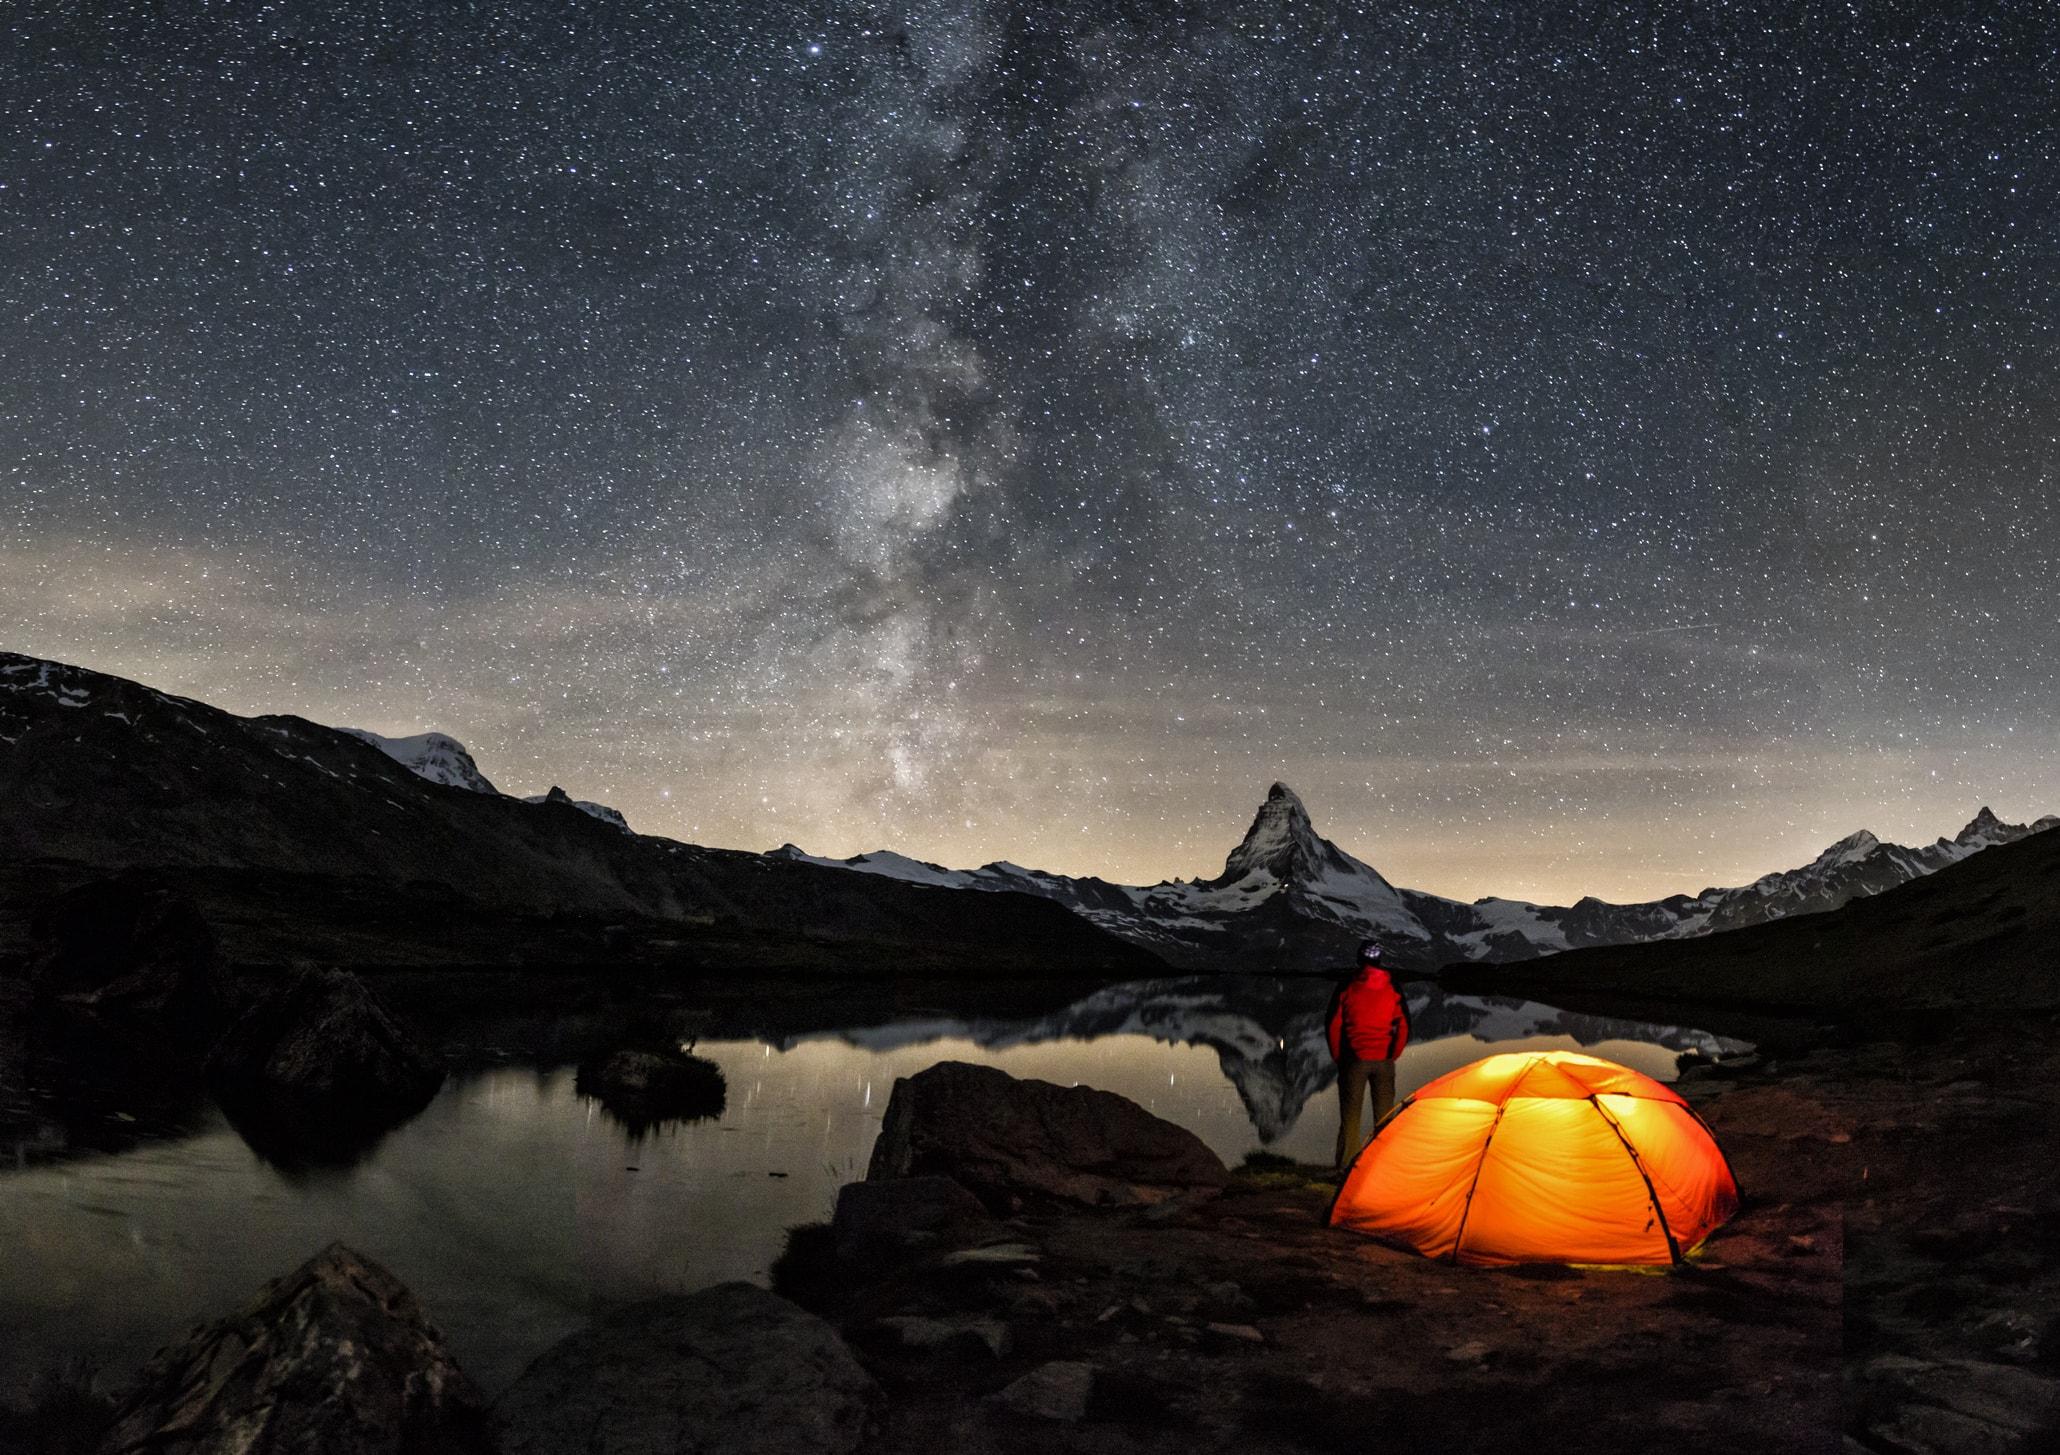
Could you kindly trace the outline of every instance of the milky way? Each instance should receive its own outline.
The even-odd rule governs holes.
[[[51,4],[0,16],[0,625],[8,646],[119,672],[235,708],[462,737],[503,787],[609,800],[641,828],[719,844],[1017,861],[1129,879],[1212,872],[1273,778],[1293,782],[1330,835],[1401,882],[1452,893],[1651,895],[1751,877],[1861,825],[1904,839],[1951,831],[1983,801],[2017,818],[2060,809],[2060,402],[2060,19],[2044,6],[1402,7],[1102,4]]]

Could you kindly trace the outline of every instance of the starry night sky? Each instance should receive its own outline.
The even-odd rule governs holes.
[[[229,706],[465,740],[501,787],[605,799],[643,829],[725,845],[1019,862],[1134,881],[1213,872],[1274,777],[1297,786],[1325,832],[1402,883],[1457,894],[1644,896],[1750,879],[1862,825],[1902,839],[1950,833],[1985,801],[2012,819],[2060,809],[2060,16],[2044,5],[1316,5],[1088,3],[92,3],[34,0],[0,11],[0,641]]]

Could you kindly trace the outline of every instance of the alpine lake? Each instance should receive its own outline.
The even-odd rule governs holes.
[[[564,1333],[623,1302],[739,1278],[764,1282],[791,1226],[828,1219],[841,1184],[862,1177],[895,1080],[947,1059],[996,1066],[1014,1075],[1112,1090],[1195,1132],[1232,1166],[1260,1149],[1312,1164],[1329,1160],[1338,1119],[1322,1022],[1332,984],[1324,978],[1213,977],[1146,981],[1097,989],[1054,1011],[990,1016],[904,1010],[835,1027],[694,1037],[693,1051],[721,1066],[728,1088],[720,1115],[641,1128],[623,1125],[574,1086],[579,1025],[528,1025],[497,1043],[493,1023],[472,1026],[451,1054],[455,1068],[431,1104],[346,1165],[298,1165],[257,1153],[202,1090],[141,1073],[107,1078],[67,1063],[31,1075],[31,1115],[0,1143],[0,1402],[18,1398],[40,1373],[100,1373],[116,1382],[194,1323],[223,1315],[326,1244],[339,1239],[389,1266],[420,1298],[461,1362],[491,1395]],[[1411,985],[1412,1040],[1398,1067],[1399,1095],[1485,1055],[1517,1049],[1581,1049],[1670,1081],[1683,1055],[1717,1058],[1750,1048],[1699,1030],[1572,1014],[1535,1002],[1455,995]]]

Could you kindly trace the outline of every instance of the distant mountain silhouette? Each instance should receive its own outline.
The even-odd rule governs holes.
[[[973,898],[902,883],[636,834],[559,792],[533,804],[497,793],[458,743],[439,734],[387,744],[290,716],[244,717],[87,669],[0,652],[0,895],[31,901],[95,875],[126,869],[162,870],[203,900],[233,953],[268,960],[305,955],[351,963],[707,962],[824,970],[940,967],[1133,976],[1164,969],[1157,960],[1038,897]]]
[[[1328,968],[1346,962],[1362,937],[1378,936],[1396,965],[1425,970],[1449,963],[1518,961],[1590,946],[1689,938],[1830,909],[1926,875],[1997,844],[2011,843],[2060,823],[2054,816],[2030,825],[2008,825],[1985,808],[1955,837],[1917,848],[1886,844],[1864,830],[1832,845],[1807,866],[1763,877],[1749,885],[1620,906],[1591,897],[1562,908],[1491,897],[1468,903],[1395,886],[1374,869],[1318,835],[1301,800],[1286,784],[1274,783],[1220,876],[1137,888],[994,863],[977,870],[952,870],[884,851],[844,860],[817,859],[788,844],[773,855],[941,887],[1040,894],[1181,967],[1256,970]]]
[[[1790,918],[1680,942],[1586,949],[1522,965],[1453,969],[1445,979],[1463,988],[1649,1008],[1657,1015],[1679,1006],[1726,1006],[1850,1023],[1952,1010],[2032,1014],[2060,1011],[2060,836],[2040,833],[1963,856],[1938,870],[1825,913]]]

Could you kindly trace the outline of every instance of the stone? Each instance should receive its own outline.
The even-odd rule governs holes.
[[[1156,1224],[1170,1223],[1191,1216],[1209,1203],[1221,1196],[1222,1188],[1210,1186],[1183,1192],[1147,1206],[1140,1215],[1145,1222]]]
[[[1455,1363],[1477,1364],[1486,1360],[1492,1352],[1490,1345],[1480,1341],[1469,1341],[1449,1349],[1446,1354],[1447,1358]]]
[[[1029,1245],[1011,1242],[995,1244],[950,1252],[938,1259],[938,1266],[947,1269],[1021,1270],[1041,1261],[1041,1254]]]
[[[432,1098],[446,1074],[440,1060],[401,1026],[357,976],[341,970],[307,969],[258,1000],[224,1032],[207,1059],[207,1078],[225,1112],[254,1148],[277,1161],[347,1159],[388,1128],[420,1110]]]
[[[879,1319],[876,1326],[892,1335],[902,1347],[919,1350],[941,1350],[958,1348],[973,1352],[982,1351],[998,1359],[1006,1356],[1014,1344],[1009,1329],[998,1320],[979,1317],[945,1318],[903,1315]]]
[[[739,1282],[632,1304],[561,1341],[536,1359],[494,1406],[505,1455],[667,1455],[690,1450],[705,1455],[836,1455],[858,1448],[879,1401],[877,1388],[830,1324],[762,1288]]]
[[[188,899],[146,873],[131,873],[81,886],[57,897],[36,913],[31,922],[28,978],[41,996],[118,1012],[205,1011],[211,1009],[219,960],[215,934],[195,906]]]
[[[1089,1205],[1154,1204],[1193,1188],[1226,1186],[1230,1175],[1219,1158],[1194,1134],[1156,1117],[1125,1098],[1101,1090],[1016,1078],[998,1069],[944,1061],[895,1083],[866,1176],[869,1181],[935,1174],[951,1177],[997,1210],[1008,1210],[1025,1198],[1053,1199]]]
[[[720,1116],[726,1105],[726,1078],[715,1062],[679,1050],[661,1051],[623,1049],[579,1067],[574,1083],[579,1094],[594,1097],[614,1117],[635,1129],[672,1121],[690,1121]]]
[[[246,1307],[162,1350],[145,1366],[120,1402],[100,1449],[103,1455],[276,1455],[320,1450],[326,1455],[483,1454],[491,1449],[484,1400],[450,1355],[413,1296],[389,1271],[341,1244],[333,1244],[287,1276],[269,1283]]]
[[[1095,1371],[1091,1364],[1075,1361],[1054,1361],[1041,1366],[1008,1385],[991,1398],[997,1407],[1017,1416],[1068,1423],[1078,1422],[1085,1416],[1094,1386]]]
[[[1255,1326],[1247,1324],[1237,1324],[1217,1322],[1210,1322],[1205,1325],[1207,1332],[1225,1340],[1253,1344],[1263,1344],[1265,1340],[1263,1333]]]
[[[918,1176],[909,1178],[848,1183],[840,1189],[832,1219],[838,1259],[845,1262],[889,1262],[908,1253],[948,1243],[973,1241],[995,1226],[980,1201],[952,1179],[940,1176]]]
[[[1873,1387],[1878,1403],[1897,1407],[1893,1416],[1880,1427],[1885,1432],[1900,1431],[1906,1447],[1975,1448],[1948,1438],[1916,1437],[1921,1430],[1958,1430],[1967,1424],[1984,1428],[1994,1450],[2017,1449],[2021,1442],[2060,1423],[2060,1379],[2011,1365],[1965,1360],[1922,1360],[1899,1355],[1884,1355],[1869,1361],[1860,1372],[1863,1383]]]

